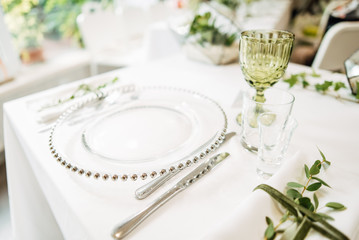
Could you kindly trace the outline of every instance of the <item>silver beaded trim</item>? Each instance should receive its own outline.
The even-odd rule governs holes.
[[[180,91],[198,96],[212,103],[217,106],[223,115],[224,121],[224,127],[217,135],[211,144],[209,144],[208,148],[197,154],[191,159],[186,159],[185,161],[177,163],[175,166],[170,166],[156,171],[156,170],[149,172],[125,174],[123,173],[106,173],[94,170],[89,170],[75,164],[66,159],[58,152],[56,147],[53,142],[54,134],[57,130],[57,126],[61,125],[72,113],[92,102],[98,101],[98,99],[111,93],[117,91],[122,93],[133,92],[135,89],[134,85],[129,85],[109,89],[107,92],[103,91],[100,95],[98,94],[84,97],[83,100],[76,103],[68,108],[57,120],[50,131],[49,140],[49,149],[53,157],[63,166],[70,171],[89,178],[100,179],[104,181],[110,181],[108,180],[116,181],[121,180],[125,182],[130,179],[130,180],[135,181],[139,179],[144,180],[149,177],[154,178],[158,175],[162,175],[169,171],[174,171],[177,169],[182,170],[185,168],[197,163],[199,160],[204,158],[220,146],[224,141],[228,123],[227,121],[227,117],[222,107],[214,100],[200,93],[193,91],[179,88],[162,86],[147,86],[142,88],[143,90],[150,89],[148,90],[155,89],[175,91]]]

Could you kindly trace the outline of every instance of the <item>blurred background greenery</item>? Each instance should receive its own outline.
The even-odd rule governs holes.
[[[82,5],[91,0],[1,0],[2,6],[5,13],[5,20],[8,25],[10,31],[13,35],[18,49],[36,48],[41,46],[41,43],[44,37],[51,39],[59,39],[64,38],[71,39],[76,44],[82,46],[81,37],[76,22],[77,17],[81,12]],[[108,7],[112,5],[113,0],[98,0],[104,7]]]

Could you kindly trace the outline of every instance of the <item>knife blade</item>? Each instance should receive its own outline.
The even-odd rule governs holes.
[[[113,239],[122,239],[128,235],[131,232],[141,223],[156,210],[180,192],[184,190],[191,185],[196,182],[207,173],[214,168],[226,158],[229,156],[229,153],[225,152],[216,155],[200,165],[195,169],[179,181],[169,190],[162,195],[148,207],[126,220],[121,224],[114,229],[112,235]]]

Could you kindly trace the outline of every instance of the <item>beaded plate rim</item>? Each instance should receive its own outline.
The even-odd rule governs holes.
[[[225,135],[227,131],[228,123],[227,116],[221,105],[211,98],[199,92],[183,88],[167,86],[146,86],[136,87],[133,85],[123,85],[120,86],[102,90],[101,92],[89,96],[85,96],[79,101],[68,107],[66,111],[62,113],[51,128],[49,136],[49,149],[51,154],[59,164],[74,173],[78,173],[78,175],[85,176],[89,178],[92,177],[96,179],[101,179],[105,181],[109,179],[116,181],[120,179],[125,182],[130,179],[134,181],[139,179],[144,180],[148,177],[154,178],[158,175],[163,175],[168,171],[172,172],[177,169],[182,170],[192,165],[197,163],[219,147],[225,139]],[[216,106],[223,115],[224,125],[222,129],[218,132],[213,141],[209,144],[205,150],[200,151],[191,158],[161,169],[147,172],[137,173],[113,173],[98,171],[91,169],[87,169],[75,164],[68,159],[65,159],[58,151],[53,141],[54,135],[57,129],[57,127],[63,123],[69,115],[83,107],[87,104],[98,101],[100,99],[114,92],[127,93],[135,91],[137,89],[143,90],[150,89],[157,89],[175,91],[181,91],[190,94],[196,95],[210,102]]]

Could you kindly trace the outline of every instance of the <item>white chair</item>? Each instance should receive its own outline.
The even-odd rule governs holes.
[[[306,36],[302,33],[303,27],[309,24],[310,22],[316,25],[317,17],[307,14],[302,15],[303,19],[299,16],[296,20],[294,31],[296,35],[296,42],[305,42],[309,44],[302,45],[296,46],[293,50],[291,61],[296,63],[301,64],[307,65],[312,63],[315,55],[318,50],[320,44],[324,35],[328,22],[330,16],[336,8],[345,4],[349,1],[345,0],[335,0],[337,1],[332,1],[326,6],[322,15],[319,23],[317,32],[316,37],[310,37]]]
[[[316,55],[312,64],[312,67],[316,69],[322,69],[334,71],[339,71],[344,72],[344,61],[354,53],[359,47],[359,21],[354,22],[343,22],[336,24],[327,31],[322,40]]]
[[[319,49],[318,48],[324,35],[328,22],[330,15],[336,8],[343,5],[349,1],[345,0],[337,0],[335,1],[331,1],[326,7],[321,18],[318,29],[317,36],[318,36],[314,42],[314,45],[315,49]]]

